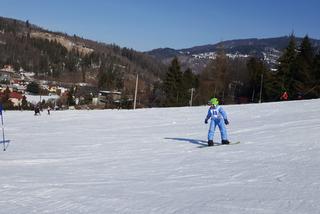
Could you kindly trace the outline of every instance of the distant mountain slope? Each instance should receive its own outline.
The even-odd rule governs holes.
[[[288,45],[289,39],[288,35],[283,37],[260,39],[253,38],[249,39],[244,39],[225,41],[214,44],[205,45],[192,47],[193,48],[178,49],[178,50],[167,48],[154,49],[146,53],[156,58],[161,60],[165,63],[170,62],[173,57],[176,56],[180,59],[184,67],[189,67],[198,72],[208,63],[208,60],[214,58],[217,50],[219,47],[223,47],[227,55],[232,58],[237,57],[244,57],[255,56],[265,60],[269,64],[270,68],[276,65],[278,57],[282,54],[283,49]],[[320,49],[320,40],[310,39],[311,42],[316,49]],[[297,44],[301,44],[302,38],[296,38]]]
[[[13,65],[16,71],[21,69],[34,72],[39,76],[44,75],[56,80],[62,80],[72,82],[89,82],[95,84],[98,82],[97,75],[102,64],[108,69],[119,73],[117,78],[122,80],[134,78],[137,73],[140,74],[140,80],[150,85],[154,84],[166,70],[166,66],[158,60],[153,58],[146,54],[127,48],[122,48],[116,45],[101,43],[87,39],[81,38],[75,35],[71,36],[60,32],[53,32],[44,29],[32,24],[27,21],[23,21],[2,17],[0,17],[0,68],[7,64]]]

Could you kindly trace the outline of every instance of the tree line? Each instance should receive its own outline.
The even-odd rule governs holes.
[[[187,105],[190,98],[190,89],[195,88],[194,105],[204,105],[212,97],[218,97],[223,104],[239,103],[279,101],[282,93],[287,92],[290,100],[297,99],[308,99],[320,97],[320,53],[312,45],[308,37],[304,37],[300,45],[297,45],[294,35],[291,35],[289,43],[278,60],[278,64],[276,68],[271,70],[266,63],[262,59],[254,57],[247,59],[238,58],[234,59],[228,58],[225,53],[223,46],[218,49],[216,58],[209,63],[200,75],[195,75],[189,70],[182,72],[180,69],[179,59],[174,57],[163,81],[163,99],[161,104],[165,106],[176,106]]]
[[[295,38],[292,34],[288,45],[285,49],[282,55],[279,59],[279,63],[277,71],[275,74],[269,72],[267,77],[268,77],[265,88],[265,96],[267,100],[275,100],[273,99],[280,91],[282,92],[287,91],[290,99],[297,99],[306,98],[304,99],[319,98],[320,96],[320,55],[319,50],[315,50],[309,39],[306,35],[298,47]]]

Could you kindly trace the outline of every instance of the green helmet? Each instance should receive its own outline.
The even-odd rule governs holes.
[[[212,98],[210,101],[211,104],[217,106],[215,105],[219,105],[219,102],[217,98]]]

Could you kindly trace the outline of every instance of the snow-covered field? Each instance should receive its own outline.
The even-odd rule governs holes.
[[[238,145],[207,147],[202,147],[206,140],[208,126],[203,123],[208,107],[162,108],[130,110],[64,111],[53,111],[50,116],[43,112],[41,116],[33,116],[33,112],[4,112],[6,138],[10,139],[11,143],[5,152],[0,152],[0,214],[50,213],[54,214],[81,213],[208,213],[263,214],[320,213],[320,100],[224,106],[229,118],[228,134],[231,141],[242,141]],[[220,136],[216,130],[215,141],[220,142]]]

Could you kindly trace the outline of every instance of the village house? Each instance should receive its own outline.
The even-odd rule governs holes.
[[[13,104],[13,106],[17,107],[22,105],[22,101],[23,95],[21,93],[17,92],[11,92],[9,95],[9,99]]]
[[[99,95],[98,100],[99,100],[99,104],[103,104],[103,103],[107,104],[111,104],[118,103],[121,99],[121,94],[123,94],[119,91],[99,91]]]
[[[9,91],[9,97],[8,101],[9,100],[12,102],[14,107],[17,107],[22,105],[22,103],[23,95],[20,93],[15,91],[11,91],[9,88],[10,93]],[[5,96],[5,92],[3,91],[1,91],[0,94],[1,99]]]
[[[1,69],[0,70],[6,72],[14,73],[14,69],[12,65],[3,65],[5,66]]]

